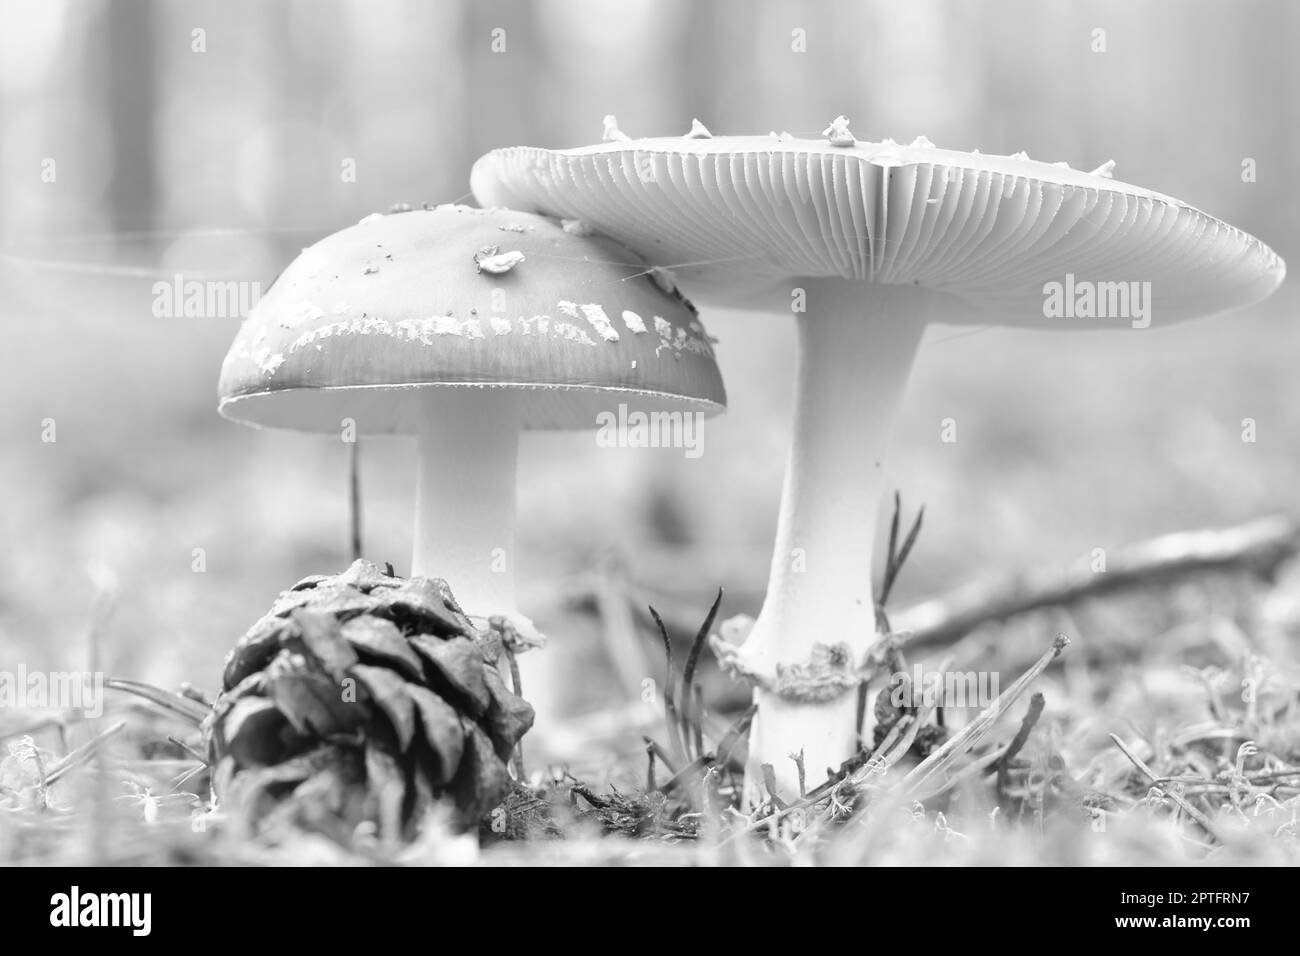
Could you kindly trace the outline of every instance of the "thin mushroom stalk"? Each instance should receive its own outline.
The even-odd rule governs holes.
[[[504,615],[518,625],[531,626],[519,614],[514,585],[517,457],[522,419],[522,398],[514,391],[470,386],[429,393],[420,419],[418,438],[418,471],[412,575],[445,578],[464,611],[474,617]]]
[[[763,608],[742,646],[713,641],[723,664],[755,685],[756,718],[751,733],[746,779],[753,785],[763,780],[762,766],[770,763],[783,798],[798,794],[797,764],[791,757],[801,752],[810,780],[819,781],[857,750],[856,695],[861,663],[876,636],[872,567],[878,508],[884,489],[886,455],[897,410],[924,328],[930,293],[829,280],[808,282],[809,310],[797,318],[798,347],[792,442],[787,464],[768,588]]]

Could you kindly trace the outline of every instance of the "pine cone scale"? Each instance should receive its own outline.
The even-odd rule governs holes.
[[[486,680],[483,654],[473,641],[463,637],[454,637],[448,640],[439,641],[417,636],[411,638],[411,644],[420,655],[450,686],[454,692],[463,698],[466,707],[473,716],[478,717],[487,711],[492,701]]]

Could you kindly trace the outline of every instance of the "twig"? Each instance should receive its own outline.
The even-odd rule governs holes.
[[[666,794],[670,793],[684,783],[697,783],[701,781],[691,780],[713,764],[714,758],[708,754],[694,760],[675,774],[659,789]]]
[[[360,441],[359,437],[349,443],[349,509],[350,549],[353,562],[362,557],[362,524],[359,462],[360,450]]]
[[[854,783],[861,783],[869,773],[878,773],[890,765],[886,760],[886,754],[906,752],[897,750],[897,744],[905,734],[914,739],[915,732],[912,727],[919,724],[917,716],[910,714],[902,714],[890,727],[888,731],[862,768],[856,771],[851,778]],[[910,742],[906,745],[910,748]]]
[[[50,765],[44,779],[44,786],[51,785],[73,768],[96,754],[103,743],[126,727],[127,721],[123,720],[112,725],[86,743],[75,749],[61,759]]]
[[[1045,698],[1042,692],[1035,692],[1031,697],[1025,717],[998,764],[999,772],[1005,770],[1027,742],[1045,707]]]
[[[868,681],[864,680],[858,686],[856,690],[855,719],[854,725],[860,738],[863,733],[869,696],[869,688]]]
[[[179,775],[174,782],[169,788],[169,793],[173,793],[195,776],[207,769],[207,764],[204,762]]]
[[[580,796],[589,803],[596,809],[606,809],[611,805],[610,801],[593,793],[587,785],[575,782],[569,789],[572,794]]]
[[[1247,778],[1253,783],[1281,778],[1294,777],[1300,776],[1300,769],[1271,772],[1263,772],[1259,771],[1247,774]]]
[[[1011,763],[1027,742],[1045,707],[1045,696],[1040,692],[1036,692],[1031,696],[1027,711],[1015,735],[1006,749],[992,767],[997,772],[997,792],[1000,798],[1004,798],[1008,788]]]
[[[806,780],[805,751],[801,748],[797,754],[791,754],[791,759],[795,762],[797,771],[799,796],[803,798],[807,796]]]
[[[677,771],[672,760],[659,743],[650,737],[643,736],[643,740],[648,748],[653,750],[654,753],[663,764],[667,772],[671,775],[675,775]]]
[[[173,735],[168,735],[166,739],[171,743],[184,751],[205,766],[208,766],[208,759],[196,750],[178,738]]]
[[[523,700],[521,677],[516,654],[512,647],[507,644],[504,648],[511,678],[513,694]],[[524,761],[521,738],[516,743],[513,755],[513,759],[515,766],[515,779],[522,783],[526,781]]]
[[[210,711],[184,695],[169,692],[145,683],[121,679],[109,678],[104,681],[106,687],[136,695],[152,702],[198,726]]]
[[[1112,733],[1110,737],[1115,744],[1143,775],[1164,794],[1168,796],[1185,812],[1191,817],[1212,837],[1221,844],[1224,842],[1220,834],[1210,820],[1199,810],[1184,798],[1181,794],[1158,783],[1160,779],[1151,769],[1126,746],[1118,736]]]
[[[964,781],[971,778],[988,772],[997,761],[1001,760],[1005,753],[1005,749],[994,749],[987,753],[982,755],[944,781],[936,789],[923,792],[917,792],[910,795],[913,800],[928,801],[933,800]]]
[[[919,790],[929,777],[946,769],[956,757],[973,747],[983,738],[1002,715],[1024,692],[1029,686],[1069,644],[1068,636],[1059,633],[1051,647],[1005,691],[968,724],[909,772],[902,782],[904,792]]]

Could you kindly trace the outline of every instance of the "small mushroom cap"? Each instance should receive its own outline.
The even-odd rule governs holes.
[[[1285,263],[1261,241],[1176,199],[1112,179],[1104,167],[1095,174],[1030,159],[938,149],[921,137],[912,146],[861,141],[848,145],[792,137],[725,136],[708,139],[670,138],[635,139],[561,151],[524,147],[501,148],[480,158],[472,169],[471,186],[479,201],[584,220],[658,264],[674,266],[691,296],[722,301],[766,299],[788,309],[790,288],[800,277],[824,277],[927,288],[951,294],[940,321],[1072,329],[1115,326],[1114,319],[1048,319],[1044,313],[1045,285],[1073,275],[1075,282],[1149,282],[1153,325],[1253,304],[1271,293],[1285,277]]]
[[[501,209],[442,206],[433,209],[370,217],[307,248],[283,272],[244,322],[222,366],[219,389],[221,415],[246,424],[333,432],[350,416],[366,434],[416,433],[428,388],[524,389],[523,426],[530,428],[596,428],[596,414],[620,402],[640,411],[721,411],[726,396],[709,338],[688,302],[663,287],[634,254],[603,236],[575,234],[549,218]]]

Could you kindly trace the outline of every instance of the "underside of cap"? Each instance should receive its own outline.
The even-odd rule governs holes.
[[[939,149],[924,142],[910,146],[852,141],[847,145],[781,136],[620,140],[561,152],[523,146],[496,150],[475,163],[471,183],[476,198],[485,205],[501,204],[582,221],[628,245],[653,264],[674,269],[693,298],[751,305],[764,299],[788,309],[790,287],[806,277],[922,287],[951,295],[954,307],[937,321],[1063,329],[1117,327],[1117,317],[1065,304],[1064,314],[1050,314],[1049,295],[1085,290],[1108,301],[1140,295],[1153,326],[1256,303],[1273,291],[1285,276],[1284,262],[1260,240],[1173,198],[1108,178],[1108,169],[1090,173],[1016,156],[995,156]]]
[[[524,428],[543,430],[569,430],[596,429],[601,413],[616,412],[620,404],[645,414],[699,412],[709,416],[726,410],[723,402],[634,388],[582,385],[477,384],[444,382],[415,384],[297,388],[247,393],[222,399],[218,408],[223,417],[245,424],[269,428],[338,433],[347,419],[355,423],[359,435],[413,435],[419,433],[421,417],[437,406],[429,400],[434,392],[452,390],[516,391],[522,396]]]
[[[316,243],[290,264],[244,322],[223,364],[219,392],[221,414],[246,424],[335,433],[350,418],[364,435],[416,433],[433,390],[508,389],[520,392],[523,427],[540,429],[597,428],[597,414],[625,403],[633,410],[719,412],[725,405],[725,394],[710,340],[690,305],[661,281],[634,254],[605,237],[587,235],[545,217],[505,210],[449,206],[372,217]]]

